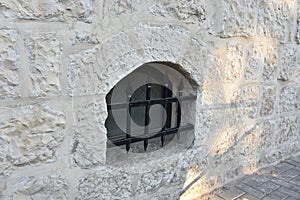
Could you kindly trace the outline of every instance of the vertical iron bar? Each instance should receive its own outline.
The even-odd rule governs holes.
[[[131,128],[131,115],[130,117],[131,108],[130,101],[132,93],[132,88],[130,84],[130,82],[128,82],[128,85],[126,89],[127,101],[129,103],[127,108],[126,125],[126,139],[130,138]],[[126,145],[126,151],[128,152],[130,149],[130,142],[127,142]]]
[[[149,121],[150,123],[149,113],[150,105],[146,105],[145,108],[145,125],[144,134],[147,135],[148,135],[149,131]],[[148,73],[146,83],[146,101],[150,100],[151,98],[151,80],[150,73]],[[145,139],[144,142],[144,151],[146,151],[148,146],[148,139]]]
[[[177,120],[176,127],[179,128],[180,128],[181,118],[181,108],[183,92],[184,86],[182,78],[181,77],[178,85],[178,96],[177,111]],[[180,135],[180,130],[178,130],[177,134],[177,138],[179,141]]]
[[[170,113],[171,115],[170,108],[170,103],[166,103],[168,102],[166,100],[163,105],[164,109],[162,113],[163,113],[162,118],[162,119],[166,119],[166,121],[162,121],[162,126],[163,126],[162,130],[164,131],[169,128],[170,128],[171,118]],[[172,86],[171,85],[170,80],[169,80],[167,72],[166,72],[164,76],[163,83],[164,83],[163,92],[163,97],[164,99],[168,97],[170,97],[169,91],[172,89],[168,87]],[[161,145],[163,148],[165,141],[165,135],[164,133],[161,137]]]

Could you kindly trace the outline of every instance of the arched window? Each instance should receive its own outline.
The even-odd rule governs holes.
[[[119,146],[127,151],[133,150],[136,152],[140,152],[149,150],[148,146],[151,146],[150,151],[165,145],[173,139],[176,134],[178,139],[181,132],[193,129],[193,123],[188,123],[182,124],[182,105],[188,101],[192,101],[196,99],[196,94],[191,94],[185,95],[185,86],[190,89],[188,82],[182,74],[163,63],[148,63],[143,65],[119,82],[109,93],[106,97],[108,112],[108,116],[105,125],[107,129],[107,135],[109,142],[107,147]]]

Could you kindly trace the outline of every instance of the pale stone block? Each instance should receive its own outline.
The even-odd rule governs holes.
[[[59,40],[57,34],[48,33],[50,34],[43,34],[31,36],[28,36],[26,43],[28,47],[30,62],[30,74],[33,86],[32,96],[37,97],[56,96],[61,95],[61,83],[60,79],[61,73],[61,59],[63,50],[62,47],[62,41]]]
[[[12,29],[8,28],[0,27],[0,95],[0,99],[15,98],[19,97],[18,87],[20,83],[19,80],[19,63],[18,65],[19,55],[17,45],[17,38],[18,36],[16,31]]]

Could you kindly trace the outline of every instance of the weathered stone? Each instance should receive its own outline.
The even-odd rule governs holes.
[[[260,116],[265,117],[263,116],[268,116],[273,114],[275,109],[276,93],[276,88],[273,86],[266,86],[264,87],[263,88],[262,98],[262,102],[260,110]]]
[[[28,106],[13,107],[1,107],[0,118],[0,129],[2,134],[0,136],[1,140],[0,140],[3,145],[4,151],[1,156],[3,163],[0,173],[5,173],[7,169],[10,165],[17,166],[33,163],[49,162],[55,160],[56,149],[60,144],[64,137],[65,118],[64,113],[53,110],[45,105],[26,105]]]
[[[281,88],[280,91],[279,95],[277,112],[280,113],[288,112],[293,111],[297,109],[298,105],[297,98],[298,100],[297,93],[297,88],[295,83],[289,83]]]
[[[97,65],[97,53],[98,53],[97,49],[92,49],[90,50],[86,50],[81,52],[77,54],[71,55],[69,58],[70,61],[68,69],[68,94],[71,96],[92,95],[95,94],[95,85],[99,79],[99,78],[95,72],[95,69]]]
[[[58,174],[54,174],[48,176],[40,177],[32,176],[28,177],[24,177],[21,179],[13,186],[14,190],[13,198],[24,199],[30,199],[34,200],[45,199],[55,199],[64,200],[68,199],[68,191],[69,184],[65,178],[62,175]]]
[[[297,51],[295,47],[291,45],[287,45],[283,48],[280,60],[281,62],[279,69],[278,75],[277,79],[280,80],[285,81],[290,80],[290,79],[296,71],[297,59]]]
[[[283,0],[276,1],[263,1],[259,3],[258,8],[259,9],[258,14],[258,34],[261,35],[274,38],[282,42],[289,41],[293,30],[292,29],[293,21],[295,18],[296,13],[296,9],[294,9],[297,4],[296,0],[287,1]]]
[[[111,5],[109,9],[113,14],[117,16],[125,14],[131,14],[137,11],[137,3],[140,1],[136,0],[114,0]]]
[[[297,116],[291,116],[289,117],[283,117],[278,120],[278,130],[274,138],[275,142],[276,145],[280,145],[286,143],[284,142],[295,141],[299,132],[298,133],[297,124]]]
[[[33,85],[33,89],[32,94],[35,97],[43,97],[51,95],[60,95],[61,93],[60,73],[61,69],[62,46],[62,42],[58,39],[56,34],[52,34],[44,34],[40,35],[30,36],[27,42],[29,53],[30,62],[31,68],[30,67],[31,76],[30,74]]]
[[[277,53],[277,49],[274,45],[270,45],[268,44],[265,50],[264,56],[263,77],[263,81],[267,82],[271,82],[275,81],[277,74],[277,70],[278,60],[277,62],[278,57]]]
[[[72,37],[70,38],[72,46],[73,45],[74,45],[78,43],[83,43],[96,44],[100,43],[99,35],[96,33],[94,33],[86,31],[76,31]]]
[[[180,55],[185,51],[185,43],[188,38],[188,34],[189,32],[184,28],[180,26],[175,26],[171,25],[167,26],[154,26],[147,24],[141,24],[140,26],[136,27],[134,31],[137,39],[140,43],[143,48],[148,49],[146,48],[157,49],[168,50],[175,54],[179,56]]]
[[[223,13],[218,13],[222,19],[221,23],[222,23],[221,27],[220,34],[223,37],[244,36],[246,37],[253,36],[256,30],[257,16],[257,6],[258,2],[257,0],[253,0],[249,1],[248,0],[236,1],[224,0],[223,3],[224,9]]]
[[[241,78],[242,73],[244,66],[244,62],[243,58],[244,54],[244,50],[241,44],[227,44],[226,49],[226,55],[225,60],[223,60],[224,68],[223,70],[225,82],[231,83]]]
[[[15,18],[29,20],[34,20],[57,21],[66,21],[66,18],[69,17],[86,22],[91,22],[91,16],[94,12],[93,8],[94,0],[80,0],[75,2],[68,0],[64,1],[56,0],[41,0],[37,2],[33,1],[34,0],[28,1],[23,1],[21,2],[17,0],[9,1],[0,0],[0,12],[8,18]]]
[[[100,116],[106,116],[102,113],[104,108],[104,102],[100,105],[96,102],[92,102],[85,106],[78,106],[76,110],[72,111],[74,112],[75,121],[73,125],[74,138],[73,143],[71,147],[71,157],[75,164],[83,168],[90,168],[98,165],[105,162],[106,146],[106,138],[105,134],[100,134],[107,132],[104,130],[104,123],[105,119]],[[102,130],[98,127],[103,126]]]
[[[18,63],[18,59],[19,57],[16,43],[17,41],[17,32],[14,30],[8,28],[4,28],[0,27],[0,95],[0,101],[1,99],[12,98],[17,98],[19,95],[18,90],[19,80],[19,76],[18,72],[19,68]]]
[[[259,43],[255,43],[250,47],[252,48],[248,53],[247,57],[247,61],[245,65],[245,72],[244,76],[246,81],[259,81],[261,78],[260,74],[257,73],[261,71],[263,64],[263,60],[264,44]]]
[[[149,9],[152,14],[156,16],[169,17],[171,17],[181,21],[181,20],[187,23],[197,24],[201,25],[205,22],[207,13],[205,6],[205,2],[200,0],[186,0],[178,2],[174,1],[175,2],[169,1],[164,1],[156,3],[150,6]]]
[[[114,170],[106,168],[104,168],[87,176],[83,178],[79,182],[78,190],[80,195],[75,199],[101,199],[105,200],[116,199],[130,199],[132,196],[132,191],[131,186],[132,188],[133,181],[132,177],[127,173],[123,171]]]

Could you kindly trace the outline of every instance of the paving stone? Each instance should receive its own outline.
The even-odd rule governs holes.
[[[248,178],[243,181],[242,182],[250,186],[258,186],[270,180],[271,179],[267,176],[261,175],[251,175],[253,176],[248,176]]]
[[[300,168],[300,162],[297,161],[292,158],[290,158],[284,161],[287,162],[287,163],[292,165],[298,168]]]
[[[246,194],[241,197],[237,199],[239,200],[257,200],[257,197],[255,197],[249,194]]]
[[[289,184],[297,185],[299,188],[300,191],[300,175],[298,175],[298,176],[289,181]]]
[[[239,183],[236,187],[241,190],[246,192],[258,198],[261,198],[265,196],[265,194],[259,190],[252,187],[246,184],[242,183],[240,185]]]
[[[267,182],[262,184],[256,189],[258,189],[267,194],[268,194],[275,190],[279,188],[279,187],[281,187],[276,184],[270,181]]]
[[[227,188],[228,187],[224,187],[219,191],[218,191],[217,195],[221,197],[221,198],[228,199],[233,199],[241,196],[245,194],[245,192],[240,190],[239,189],[235,187],[231,187]]]
[[[283,187],[285,187],[295,191],[298,191],[299,189],[299,187],[295,185],[289,183],[281,179],[275,178],[271,181],[274,183]]]
[[[282,162],[280,163],[276,165],[275,164],[275,168],[276,168],[278,173],[280,173],[288,170],[294,167],[293,165],[289,164],[286,162]]]
[[[298,162],[299,164],[300,162],[300,154],[297,156],[295,156],[291,157],[291,159]]]
[[[286,195],[288,194],[282,193],[281,192],[276,190],[277,191],[274,191],[266,196],[266,197],[263,198],[263,200],[282,200],[290,196]]]
[[[288,188],[282,187],[280,187],[277,191],[281,193],[283,193],[289,196],[296,198],[300,198],[300,192],[296,192]]]
[[[279,174],[278,177],[282,179],[289,180],[294,178],[298,176],[299,174],[300,176],[300,169],[294,168],[292,168],[288,170]]]

